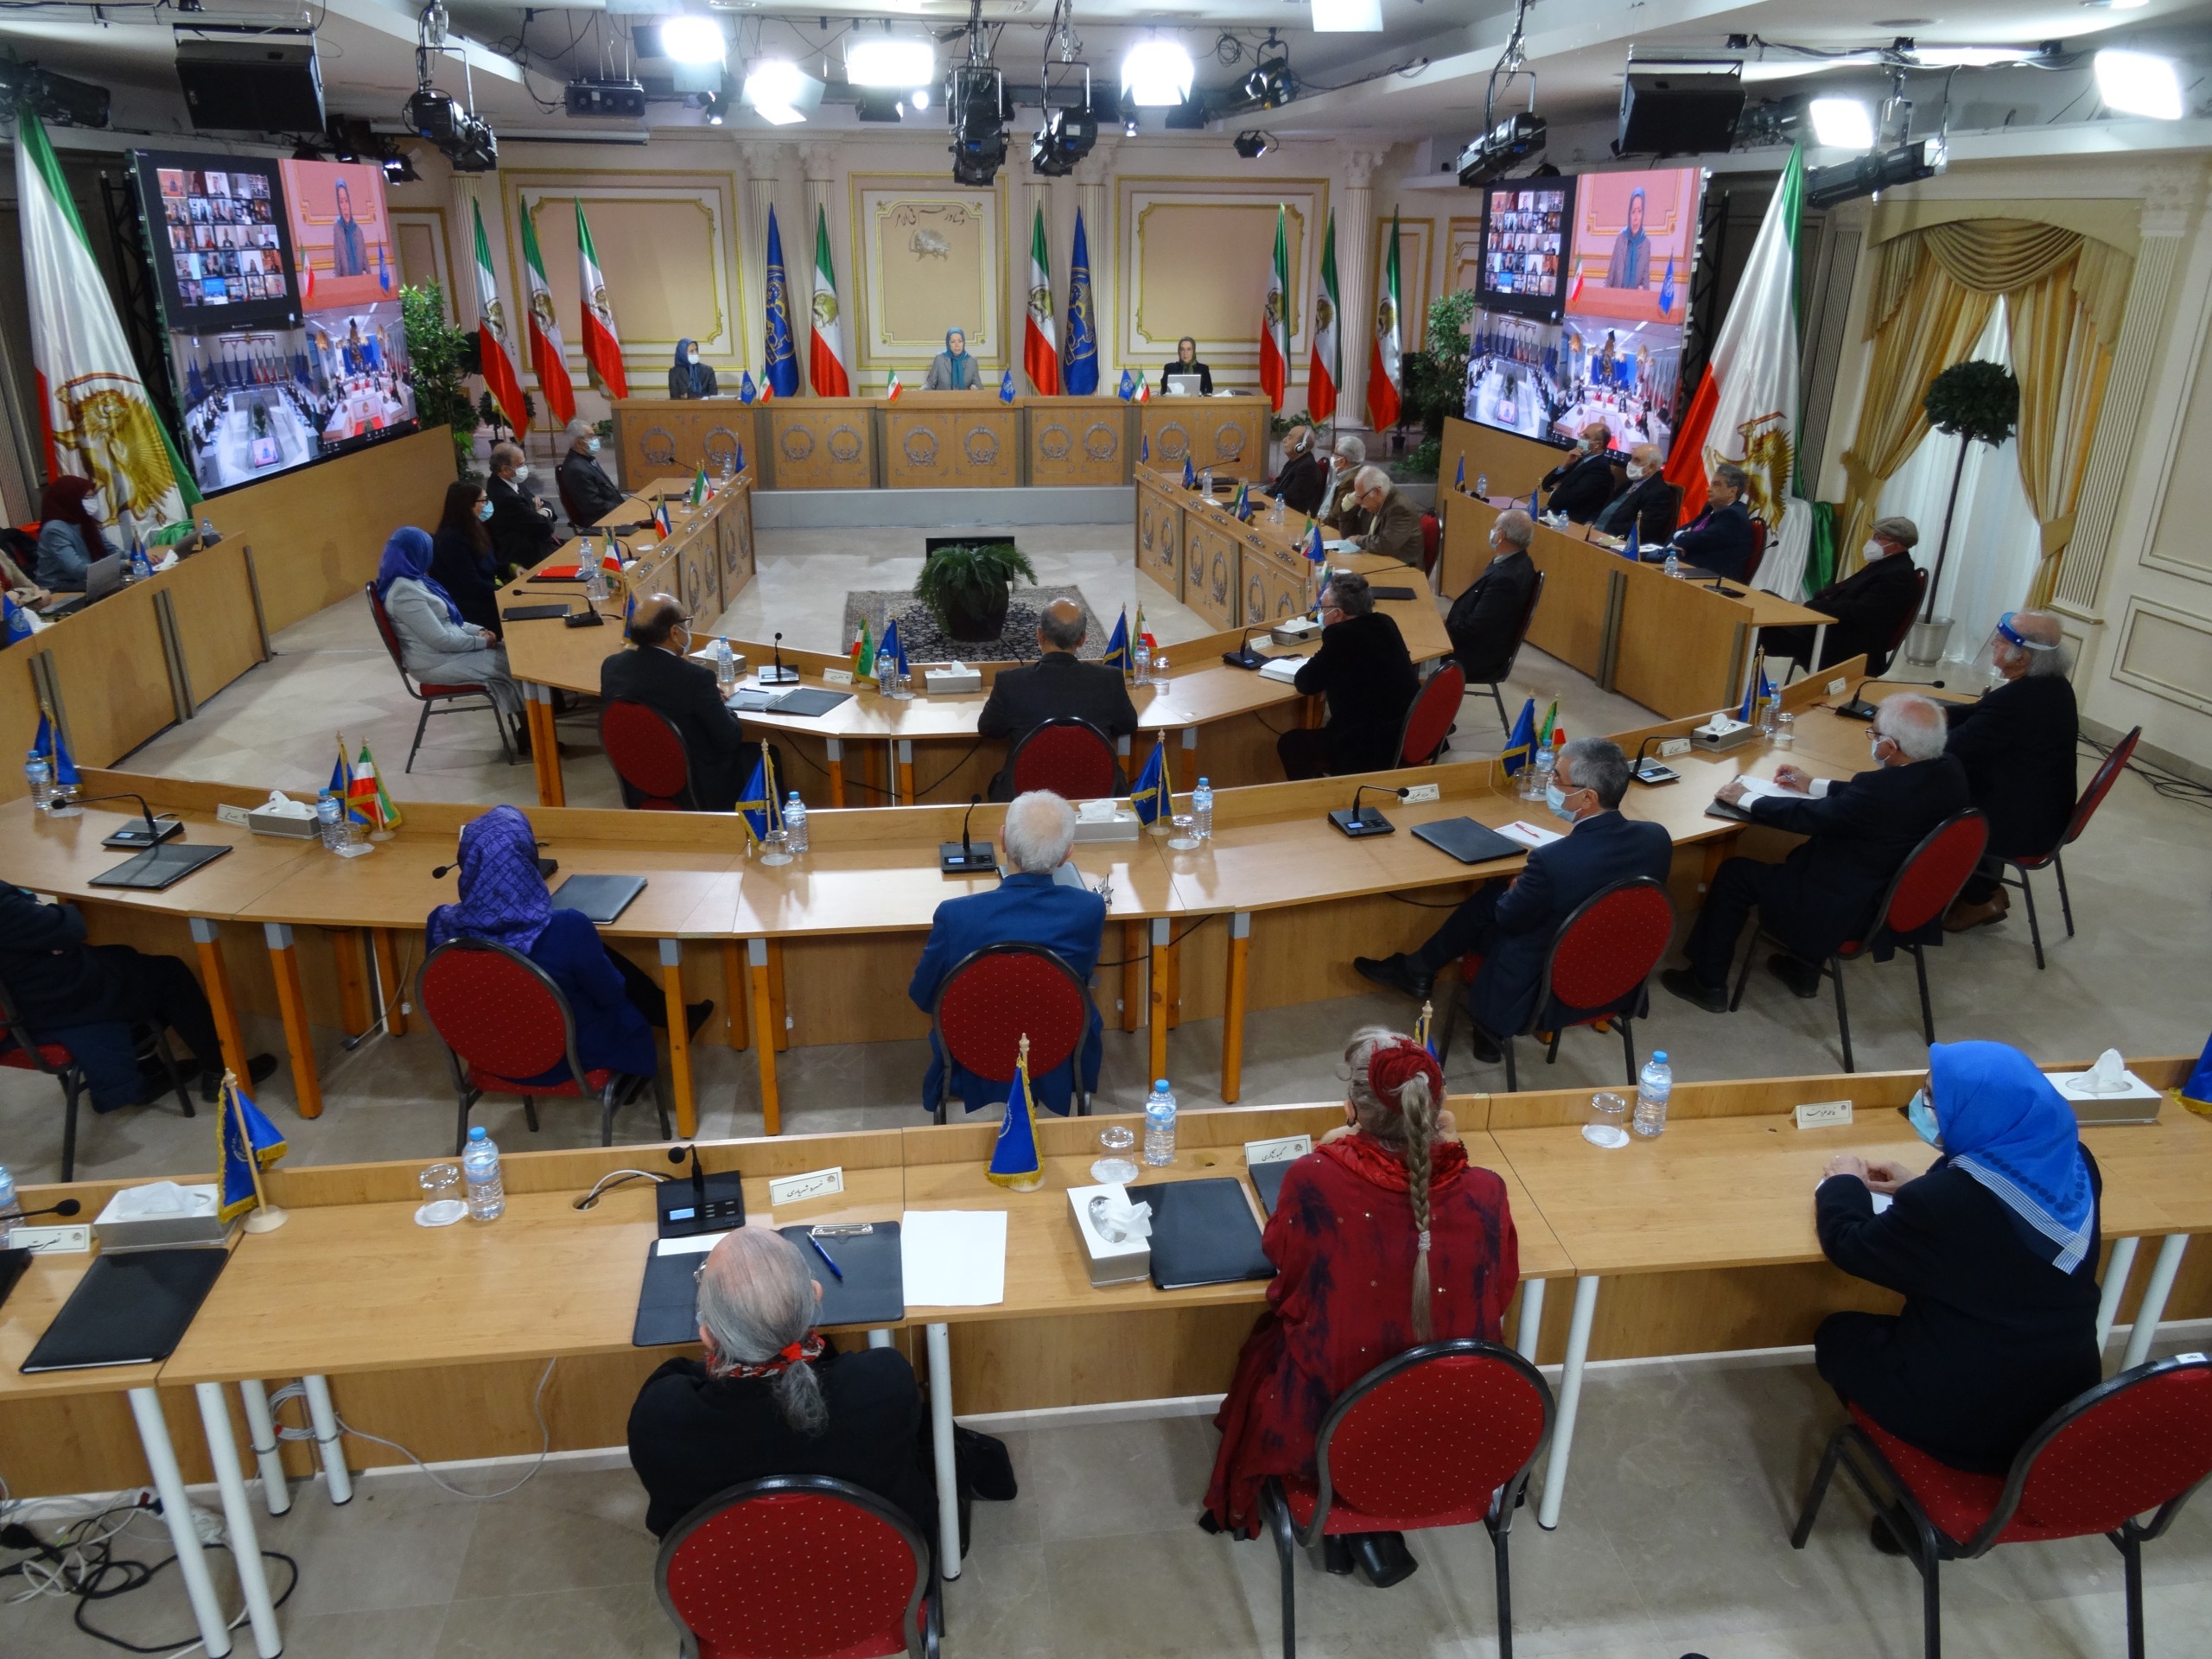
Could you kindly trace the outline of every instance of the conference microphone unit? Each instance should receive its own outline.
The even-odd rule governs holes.
[[[1254,651],[1250,644],[1251,635],[1261,629],[1271,627],[1272,624],[1262,623],[1245,627],[1242,632],[1239,647],[1234,651],[1223,652],[1223,660],[1229,666],[1255,671],[1264,667],[1269,659]]]
[[[1356,839],[1395,833],[1395,825],[1380,812],[1359,805],[1360,797],[1368,792],[1386,793],[1402,801],[1409,792],[1408,789],[1361,785],[1356,788],[1354,801],[1351,808],[1333,810],[1327,814],[1327,820],[1347,837]]]
[[[538,856],[536,861],[541,878],[548,880],[559,870],[557,859]],[[435,867],[429,872],[432,880],[442,880],[459,868],[459,860]],[[548,843],[538,842],[536,845],[542,847]]]
[[[941,874],[962,875],[996,870],[996,852],[988,842],[981,850],[973,847],[969,833],[973,813],[982,797],[973,794],[963,823],[961,838],[957,842],[940,842],[939,855]]]
[[[66,1198],[54,1205],[41,1209],[23,1211],[10,1218],[11,1225],[39,1216],[54,1215],[67,1218],[78,1215],[83,1206],[76,1198]]]
[[[783,633],[779,631],[774,633],[772,645],[773,658],[772,665],[760,671],[758,676],[759,683],[764,685],[798,684],[800,678],[799,671],[795,668],[788,668],[782,664],[780,658],[780,642]]]
[[[1632,781],[1649,786],[1657,786],[1679,781],[1680,773],[1656,760],[1647,760],[1647,753],[1653,744],[1668,741],[1663,735],[1656,734],[1644,740],[1640,745],[1631,769]]]
[[[139,825],[125,825],[105,837],[100,844],[111,849],[142,851],[182,835],[184,826],[181,818],[172,814],[158,820],[143,797],[130,791],[77,799],[73,804],[80,809],[90,804],[127,800],[138,805],[143,822]]]
[[[659,1183],[655,1189],[659,1236],[666,1238],[726,1231],[742,1226],[745,1216],[741,1174],[734,1169],[710,1173],[704,1172],[696,1145],[669,1147],[668,1161],[681,1166],[690,1159],[689,1179],[677,1179]]]

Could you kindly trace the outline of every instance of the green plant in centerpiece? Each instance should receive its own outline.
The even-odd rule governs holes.
[[[468,395],[462,370],[470,340],[469,334],[452,326],[447,317],[445,302],[437,283],[402,286],[402,315],[418,417],[424,427],[448,426],[454,447],[457,474],[465,470],[471,457],[471,439],[480,421]]]
[[[995,640],[1003,631],[1010,595],[1010,584],[1018,579],[1034,585],[1037,577],[1031,562],[1011,540],[947,545],[930,553],[912,591],[926,606],[946,636],[957,640]]]

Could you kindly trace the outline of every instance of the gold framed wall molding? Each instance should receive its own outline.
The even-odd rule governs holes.
[[[403,283],[416,285],[426,280],[435,281],[444,298],[448,321],[457,321],[459,314],[445,213],[442,207],[391,210]]]
[[[1116,315],[1116,372],[1124,366],[1154,375],[1173,356],[1180,336],[1192,335],[1202,359],[1216,369],[1256,375],[1262,314],[1270,275],[1276,208],[1283,210],[1290,278],[1287,317],[1294,381],[1300,379],[1310,346],[1310,297],[1317,292],[1320,235],[1330,207],[1327,179],[1242,179],[1123,176],[1116,180],[1112,222],[1122,231],[1115,242],[1113,295]]]
[[[1014,361],[1007,283],[1007,184],[1004,175],[988,191],[943,184],[938,175],[854,171],[847,179],[852,269],[841,288],[849,308],[858,298],[857,314],[846,336],[857,376],[878,380],[892,368],[920,375],[943,347],[943,334],[955,326],[965,331],[969,352],[995,374]],[[804,264],[811,270],[811,229]]]

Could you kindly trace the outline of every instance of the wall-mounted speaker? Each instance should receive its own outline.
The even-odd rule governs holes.
[[[1624,77],[1616,149],[1616,154],[1694,155],[1729,149],[1745,101],[1739,67],[1716,73],[1708,64],[1679,71],[1658,65],[1632,66]]]
[[[322,87],[312,35],[299,31],[245,35],[213,36],[180,35],[176,41],[178,77],[195,129],[320,134],[326,126]]]

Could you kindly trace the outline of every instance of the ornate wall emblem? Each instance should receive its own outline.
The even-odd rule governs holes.
[[[1179,461],[1189,455],[1191,448],[1189,434],[1179,423],[1170,422],[1160,428],[1154,448],[1163,459],[1169,461]]]
[[[908,461],[919,467],[934,464],[938,454],[938,444],[935,434],[925,429],[916,428],[908,431],[902,440],[902,450]]]
[[[1217,606],[1226,607],[1230,591],[1227,558],[1225,553],[1217,550],[1213,556],[1211,575],[1212,600]]]
[[[728,426],[717,425],[708,429],[702,442],[704,456],[710,468],[718,469],[726,465],[734,468],[740,442],[735,435]]]
[[[647,428],[640,436],[640,448],[643,458],[649,466],[658,467],[673,466],[676,461],[677,447],[673,435],[664,427],[655,425]]]
[[[1256,573],[1249,582],[1245,604],[1245,615],[1252,620],[1266,615],[1266,600],[1264,585]]]
[[[801,461],[810,456],[816,447],[816,440],[810,429],[795,425],[785,426],[779,439],[779,450],[785,458],[793,461]]]
[[[1043,427],[1039,432],[1038,442],[1039,453],[1046,459],[1055,461],[1065,461],[1072,451],[1074,442],[1073,435],[1065,426],[1054,423]]]
[[[852,426],[842,423],[832,428],[828,439],[828,448],[833,461],[846,464],[858,461],[863,452],[863,442],[858,431]]]

